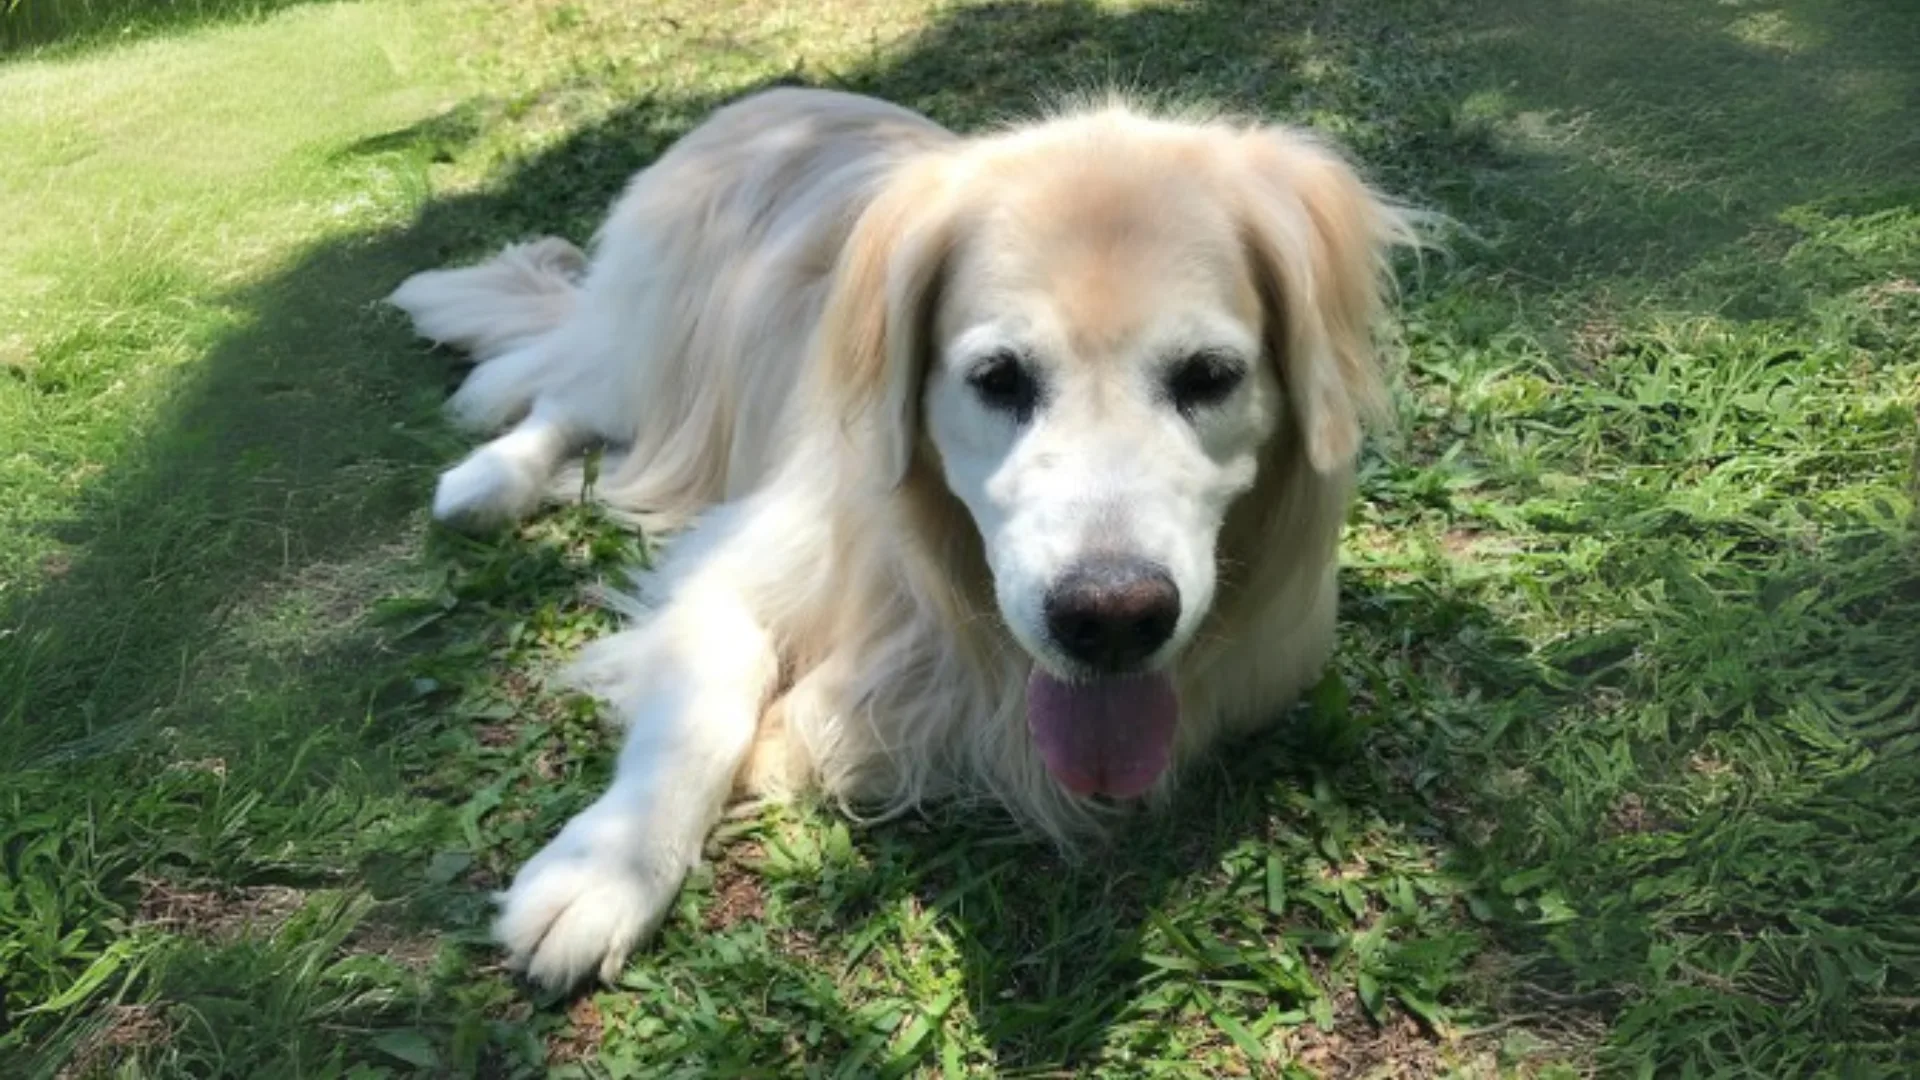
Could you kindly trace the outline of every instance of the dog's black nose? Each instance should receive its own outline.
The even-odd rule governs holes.
[[[1180,597],[1175,583],[1163,567],[1143,559],[1103,555],[1078,564],[1058,580],[1045,597],[1044,610],[1049,632],[1058,646],[1076,660],[1102,672],[1118,673],[1136,668],[1170,638],[1180,615]]]

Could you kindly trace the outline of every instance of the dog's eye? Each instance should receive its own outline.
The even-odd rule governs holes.
[[[1170,398],[1182,414],[1189,416],[1199,410],[1220,404],[1233,393],[1245,376],[1245,365],[1236,358],[1213,352],[1201,352],[1184,358],[1174,365],[1168,377],[1167,388]]]
[[[1021,357],[1011,352],[1002,352],[994,355],[976,365],[967,376],[968,383],[988,408],[1009,413],[1022,422],[1030,417],[1039,397],[1039,385]]]

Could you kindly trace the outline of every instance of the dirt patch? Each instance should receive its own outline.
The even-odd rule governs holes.
[[[282,886],[252,886],[229,889],[187,889],[158,879],[141,879],[143,890],[136,913],[140,923],[218,943],[227,943],[248,937],[270,935],[301,907],[307,895],[303,890]]]
[[[1444,532],[1440,538],[1440,546],[1447,555],[1456,559],[1470,559],[1475,555],[1482,534],[1472,529],[1453,528]]]
[[[758,921],[764,917],[766,896],[764,886],[758,874],[735,860],[716,867],[712,899],[705,910],[703,921],[708,931],[722,931],[746,921]]]
[[[1574,329],[1571,339],[1571,357],[1581,370],[1590,374],[1604,367],[1609,359],[1617,353],[1626,337],[1624,327],[1613,318],[1605,315],[1593,315],[1584,320]]]
[[[64,550],[50,553],[42,559],[39,567],[41,575],[49,581],[56,581],[66,577],[72,569],[73,561],[71,554]]]
[[[478,725],[474,730],[476,739],[481,746],[491,749],[510,747],[516,742],[519,736],[519,726],[511,722],[495,722]]]
[[[176,761],[167,765],[170,771],[205,774],[220,779],[226,779],[228,768],[226,760],[220,757],[209,757],[200,759]]]
[[[568,1009],[568,1026],[547,1038],[548,1062],[550,1066],[580,1063],[596,1058],[604,1037],[605,1024],[600,1009],[591,996],[578,998]]]
[[[799,962],[819,967],[826,962],[817,938],[806,930],[790,929],[778,932],[770,936],[771,943],[782,955]]]
[[[437,943],[431,938],[411,936],[394,927],[370,921],[362,926],[349,940],[348,947],[354,952],[364,955],[378,955],[414,973],[423,973],[430,968],[437,954]]]
[[[114,1067],[140,1051],[164,1045],[171,1039],[177,1024],[163,1003],[117,1004],[108,1009],[104,1023],[80,1042],[69,1059],[55,1074],[58,1080],[74,1080],[111,1071]]]
[[[552,783],[560,780],[563,776],[570,756],[566,747],[559,738],[548,739],[535,758],[533,768],[536,775],[545,782]]]
[[[1672,827],[1671,823],[1663,819],[1657,810],[1648,806],[1643,797],[1635,793],[1629,792],[1621,795],[1610,808],[1602,830],[1608,836],[1650,834],[1666,831]]]
[[[1499,535],[1469,528],[1450,528],[1441,534],[1438,543],[1443,553],[1454,560],[1469,562],[1484,559],[1493,559],[1515,555],[1525,550],[1520,544]]]
[[[1906,299],[1920,296],[1920,284],[1904,278],[1897,278],[1892,280],[1867,286],[1859,291],[1862,298],[1869,307],[1878,310],[1890,307]]]
[[[1440,1077],[1492,1077],[1501,1075],[1493,1042],[1481,1039],[1463,1039],[1433,1031],[1408,1014],[1395,1010],[1377,1024],[1367,1015],[1353,990],[1343,990],[1334,997],[1334,1027],[1324,1032],[1315,1024],[1302,1025],[1288,1037],[1289,1057],[1325,1080],[1429,1080]]]
[[[1295,1034],[1294,1059],[1327,1080],[1355,1080],[1359,1078],[1392,1077],[1401,1080],[1427,1080],[1450,1072],[1440,1044],[1409,1017],[1397,1016],[1377,1026],[1360,1014],[1353,994],[1344,992],[1336,1002],[1336,1025],[1332,1032],[1322,1032],[1317,1026],[1305,1025]]]
[[[1688,769],[1698,775],[1712,779],[1727,778],[1735,772],[1735,766],[1721,757],[1713,750],[1709,748],[1697,751],[1688,758]]]

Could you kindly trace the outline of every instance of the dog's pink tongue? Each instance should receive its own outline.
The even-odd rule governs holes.
[[[1131,798],[1144,793],[1168,767],[1179,710],[1178,700],[1170,678],[1158,675],[1127,676],[1073,684],[1035,669],[1027,687],[1028,725],[1046,766],[1057,780],[1076,794]]]

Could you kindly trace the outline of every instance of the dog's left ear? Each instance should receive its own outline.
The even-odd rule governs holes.
[[[1312,465],[1325,474],[1349,465],[1359,450],[1363,421],[1386,415],[1386,389],[1372,337],[1384,294],[1389,287],[1388,261],[1395,246],[1416,244],[1412,215],[1373,191],[1338,153],[1298,130],[1275,127],[1243,133],[1238,146],[1246,196],[1245,234],[1266,316],[1267,349],[1277,364]]]
[[[944,162],[931,155],[898,166],[860,216],[837,262],[815,345],[844,422],[857,437],[873,439],[878,468],[891,484],[903,480],[911,463],[919,431],[920,392],[931,358],[933,320],[939,285],[953,243],[954,229]]]

